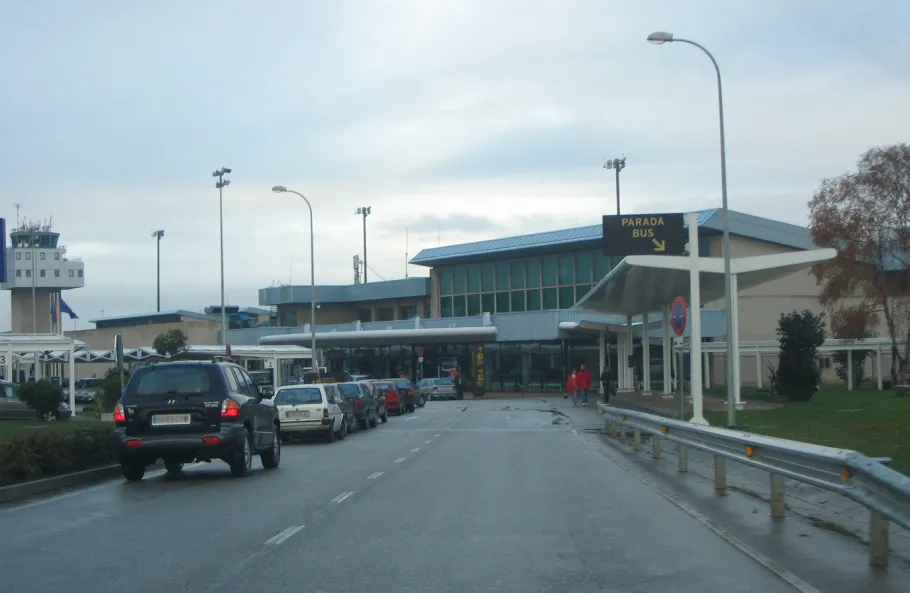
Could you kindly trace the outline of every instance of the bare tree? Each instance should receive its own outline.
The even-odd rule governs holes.
[[[901,144],[870,149],[859,158],[856,172],[823,180],[810,203],[810,227],[816,246],[837,248],[838,254],[836,259],[816,265],[813,271],[822,287],[820,302],[829,308],[846,306],[882,315],[891,341],[891,375],[894,383],[907,367],[910,320],[910,269],[907,264],[910,251],[910,145]]]

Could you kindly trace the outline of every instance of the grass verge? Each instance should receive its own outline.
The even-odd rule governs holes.
[[[802,441],[828,446],[855,450],[871,457],[892,457],[892,468],[910,476],[910,398],[897,398],[893,391],[880,391],[872,389],[860,389],[849,391],[844,386],[826,385],[808,402],[794,402],[775,409],[737,412],[737,424],[744,430],[775,437]],[[724,426],[727,414],[721,412],[706,412],[705,417],[713,426]],[[744,389],[743,400],[749,401],[749,394]]]

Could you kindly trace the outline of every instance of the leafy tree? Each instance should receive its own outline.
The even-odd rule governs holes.
[[[791,401],[809,401],[818,388],[820,381],[820,374],[817,355],[818,347],[824,343],[826,336],[824,317],[807,309],[800,312],[794,311],[788,314],[781,314],[777,331],[779,338],[780,350],[775,389]]]
[[[894,381],[905,371],[910,353],[908,340],[910,327],[910,269],[907,262],[910,251],[910,145],[901,144],[870,149],[859,158],[856,172],[823,180],[810,203],[810,228],[816,245],[838,249],[836,259],[816,265],[813,271],[822,287],[820,302],[830,308],[847,303],[860,308],[882,316],[891,342],[891,374]]]
[[[20,386],[19,393],[19,398],[35,411],[38,419],[45,419],[49,417],[53,417],[57,411],[61,400],[62,391],[59,387],[43,379],[36,381],[28,381]]]
[[[833,337],[851,342],[857,340],[876,337],[874,330],[879,320],[875,312],[867,306],[861,304],[853,307],[843,307],[834,312],[831,317],[831,325]],[[865,376],[865,361],[872,352],[867,350],[854,350],[851,355],[852,361],[852,372],[854,385],[861,384]],[[848,382],[848,375],[847,371],[848,357],[847,350],[834,352],[833,357],[835,363],[837,376],[843,381]]]
[[[121,396],[122,392],[119,371],[115,367],[108,370],[101,385],[95,394],[95,398],[96,409],[100,408],[100,411],[106,413],[112,412],[114,407]],[[128,383],[129,377],[129,371],[125,369],[124,378]]]
[[[173,356],[186,346],[187,338],[182,330],[174,328],[167,331],[156,336],[153,342],[153,347],[158,354],[162,356]]]

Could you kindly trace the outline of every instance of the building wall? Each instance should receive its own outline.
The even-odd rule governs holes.
[[[430,299],[405,298],[353,303],[322,303],[316,313],[317,325],[329,325],[351,323],[358,320],[364,322],[404,320],[415,315],[409,315],[408,308],[416,308],[416,315],[424,318]],[[310,323],[311,317],[311,309],[309,304],[278,305],[278,315],[279,325],[283,327],[291,326],[296,327]]]
[[[34,302],[34,317],[33,313],[33,304],[32,293],[30,289],[26,290],[20,289],[11,291],[11,332],[16,333],[52,333],[50,305],[51,295],[59,291],[36,288]],[[64,315],[64,326],[68,318]]]
[[[118,333],[122,334],[124,348],[151,347],[156,336],[172,329],[179,329],[186,335],[188,344],[197,345],[215,345],[219,343],[220,323],[211,321],[184,318],[181,322],[175,323],[150,324],[137,326],[109,327],[97,329],[69,331],[64,333],[68,336],[87,343],[87,349],[96,350],[111,350],[114,346],[114,336]]]

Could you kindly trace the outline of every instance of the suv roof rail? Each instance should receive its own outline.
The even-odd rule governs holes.
[[[211,358],[213,363],[226,362],[232,363],[233,361],[231,357],[223,355],[215,355]]]

